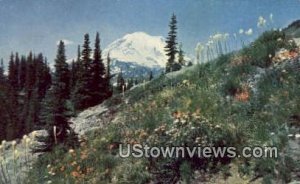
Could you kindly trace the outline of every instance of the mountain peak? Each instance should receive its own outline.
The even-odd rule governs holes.
[[[113,60],[117,60],[119,61],[132,63],[152,68],[156,67],[160,67],[160,68],[164,67],[167,61],[167,57],[166,57],[164,49],[165,45],[165,39],[161,36],[152,36],[144,32],[136,32],[127,34],[121,38],[111,43],[103,52],[105,57],[110,51],[110,55]]]

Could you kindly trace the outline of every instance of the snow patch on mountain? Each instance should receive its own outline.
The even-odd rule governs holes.
[[[165,39],[161,36],[151,36],[144,32],[137,32],[128,34],[121,38],[116,40],[110,44],[108,46],[103,52],[105,58],[109,52],[110,53],[110,57],[114,60],[131,63],[151,68],[161,68],[165,67],[167,61],[167,57],[164,50],[165,44]]]

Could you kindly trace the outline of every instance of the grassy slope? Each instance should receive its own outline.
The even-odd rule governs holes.
[[[299,166],[298,161],[293,154],[289,153],[288,140],[288,134],[299,131],[296,127],[291,126],[291,119],[300,113],[300,86],[299,61],[289,62],[276,67],[262,60],[268,56],[272,49],[261,52],[260,45],[273,45],[279,35],[271,33],[270,38],[257,40],[254,45],[237,53],[232,53],[221,57],[212,62],[189,68],[176,74],[168,74],[127,92],[124,98],[120,96],[116,96],[106,103],[108,107],[120,104],[118,121],[110,124],[104,128],[89,133],[79,149],[64,153],[58,148],[56,152],[43,156],[35,165],[28,178],[28,183],[38,183],[50,181],[54,183],[76,182],[81,183],[149,183],[150,181],[166,183],[181,181],[188,183],[193,182],[203,182],[218,177],[218,184],[232,173],[235,177],[229,177],[230,183],[240,183],[248,181],[252,178],[261,177],[260,182],[288,182],[295,178],[294,174]],[[118,143],[144,143],[161,146],[168,145],[183,145],[193,146],[198,145],[235,146],[240,150],[243,146],[264,145],[275,145],[280,149],[281,155],[278,159],[245,159],[241,158],[233,159],[161,159],[131,158],[123,159],[118,157]],[[251,84],[255,86],[249,86],[249,80],[254,80]],[[258,61],[253,57],[262,57]],[[176,118],[181,123],[178,126]],[[288,46],[284,44],[277,47]],[[258,71],[264,71],[261,75]]]

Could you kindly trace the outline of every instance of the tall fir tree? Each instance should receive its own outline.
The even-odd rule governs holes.
[[[121,93],[126,90],[125,87],[126,89],[125,83],[125,79],[123,77],[123,73],[121,69],[121,72],[118,74],[117,79],[117,90],[120,94]]]
[[[170,30],[167,37],[166,42],[165,51],[167,52],[166,55],[168,56],[168,60],[166,66],[166,73],[174,71],[174,66],[176,61],[175,60],[177,52],[178,54],[177,45],[177,20],[175,14],[173,14],[171,18],[171,20],[169,26]]]
[[[96,105],[100,103],[104,100],[105,96],[105,82],[104,77],[105,73],[105,69],[102,58],[101,54],[100,41],[99,33],[97,31],[95,42],[95,47],[94,51],[93,60],[91,64],[91,71],[90,69],[91,75],[91,96],[92,100],[90,105],[92,106]]]
[[[78,71],[78,75],[79,77],[74,90],[73,89],[72,99],[75,109],[79,111],[91,106],[92,102],[91,87],[91,78],[92,80],[91,73],[91,57],[90,59],[91,53],[90,42],[89,38],[89,34],[85,34],[84,37],[84,42],[82,51],[82,55],[80,61],[80,66]]]
[[[17,66],[15,61],[15,57],[13,53],[12,53],[10,57],[8,69],[8,81],[10,85],[14,91],[16,93],[17,93],[18,87],[18,71]]]
[[[61,98],[65,99],[69,99],[70,97],[70,74],[69,67],[66,61],[65,48],[64,42],[62,41],[61,40],[58,46],[58,49],[55,61],[55,76],[54,74],[56,84],[54,85],[59,86],[62,97]]]
[[[16,77],[16,90],[19,91],[20,89],[20,60],[18,52],[15,54],[15,72],[14,70],[15,74],[14,74]]]
[[[153,73],[154,72],[150,71],[149,76],[149,80],[150,82],[153,78]]]
[[[184,66],[185,65],[184,52],[182,48],[182,44],[179,44],[178,59],[178,63],[182,66]]]
[[[0,84],[3,84],[5,82],[4,67],[4,63],[3,58],[1,58],[0,65]]]
[[[71,136],[74,136],[72,129],[71,131],[70,123],[68,120],[68,110],[67,106],[68,92],[67,93],[69,82],[69,76],[68,65],[66,62],[65,49],[64,42],[61,40],[58,46],[57,55],[55,61],[55,70],[53,83],[51,88],[48,92],[46,96],[47,96],[43,103],[45,107],[43,108],[41,120],[45,122],[47,131],[48,131],[48,135],[46,139],[42,140],[45,144],[41,147],[35,150],[39,152],[51,151],[55,145],[62,145],[63,147],[67,147],[71,146],[69,141]]]
[[[26,58],[25,56],[21,56],[20,66],[19,69],[20,67],[19,72],[19,83],[21,91],[23,88],[24,90],[26,79]]]
[[[76,61],[72,60],[70,70],[70,90],[71,92],[74,88],[76,84],[77,78],[76,74],[77,72]]]
[[[71,66],[71,72],[70,70],[71,76],[70,75],[71,79],[71,85],[70,83],[71,87],[71,92],[73,92],[76,86],[77,81],[79,80],[81,76],[80,77],[80,72],[82,72],[81,67],[82,67],[81,58],[81,54],[80,45],[78,45],[77,54],[77,59],[74,61],[73,59]]]
[[[108,53],[107,56],[106,70],[105,75],[105,98],[107,98],[111,97],[113,93],[113,89],[111,85],[110,81],[112,77],[111,75],[110,68],[111,62],[110,53]]]

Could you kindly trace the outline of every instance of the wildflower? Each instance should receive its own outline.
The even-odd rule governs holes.
[[[29,136],[25,135],[23,136],[23,140],[27,139],[27,137]]]
[[[246,32],[245,30],[245,34],[249,36],[250,36],[254,33],[253,32],[252,28],[249,28]]]
[[[271,22],[273,22],[273,15],[272,12],[269,16]]]
[[[16,145],[16,141],[14,141],[16,140],[12,141],[12,143],[11,143],[14,149]]]
[[[270,133],[271,137],[272,136],[276,134],[273,132]]]
[[[28,136],[25,140],[25,143],[28,144],[32,141],[31,140]]]
[[[48,183],[46,184],[52,184],[52,181],[50,180],[46,182]]]
[[[19,154],[18,150],[15,150],[14,153],[14,157],[15,159],[19,158]]]
[[[218,41],[222,39],[223,35],[219,33],[212,36],[212,38],[213,40]]]
[[[102,137],[101,140],[102,142],[106,142],[108,140],[104,137]]]
[[[224,33],[223,36],[224,41],[225,40],[229,37],[229,33]]]
[[[62,166],[60,169],[61,173],[62,172],[65,170],[65,166]]]
[[[48,170],[51,166],[49,163],[47,166]]]
[[[266,24],[266,19],[265,19],[261,16],[259,16],[257,24],[257,27],[264,27]]]
[[[6,142],[4,139],[2,142],[3,147],[4,145],[5,147]]]
[[[140,139],[145,139],[148,135],[146,132],[142,131],[139,136]]]
[[[32,134],[32,138],[34,139],[37,135],[37,131],[33,131]]]
[[[75,152],[74,149],[70,149],[69,152],[71,154],[73,154]]]
[[[200,143],[201,139],[201,137],[197,137],[195,140],[195,143]]]
[[[300,134],[295,134],[295,138],[298,139],[300,139]]]

